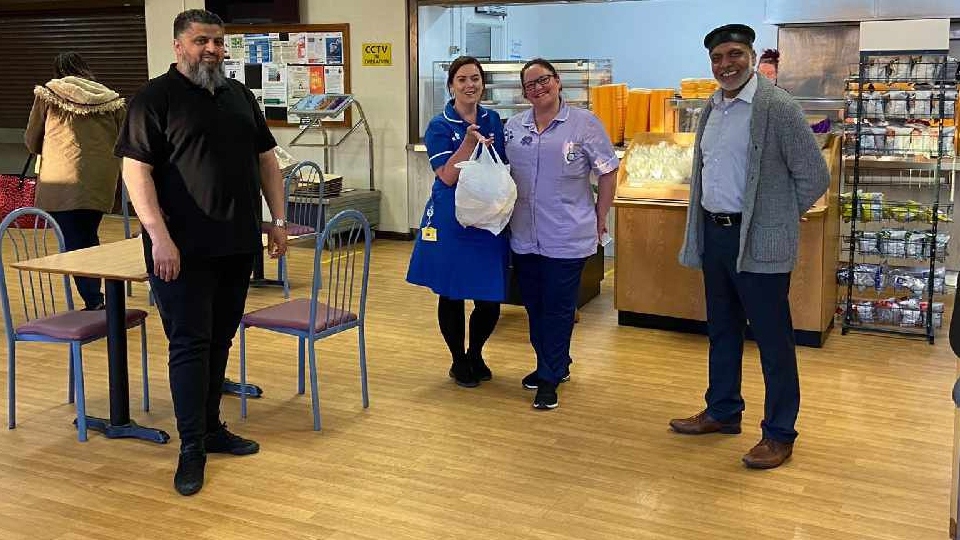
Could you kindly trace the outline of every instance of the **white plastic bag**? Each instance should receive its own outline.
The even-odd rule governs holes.
[[[499,234],[509,222],[517,196],[516,186],[510,174],[509,164],[504,164],[494,148],[484,144],[478,144],[470,160],[455,164],[460,171],[455,194],[455,214],[459,223],[465,227],[471,226],[489,231],[494,234]]]

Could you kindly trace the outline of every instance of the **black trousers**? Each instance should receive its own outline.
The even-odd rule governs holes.
[[[100,211],[83,209],[49,212],[60,227],[64,235],[65,249],[69,251],[91,247],[99,245],[98,230],[104,214]],[[104,303],[104,296],[101,290],[101,279],[74,276],[74,282],[78,292],[84,303],[86,308],[94,308]]]
[[[220,423],[219,410],[222,386],[231,344],[243,315],[253,264],[253,253],[211,258],[191,258],[182,260],[180,274],[176,280],[165,282],[153,275],[151,262],[150,282],[169,343],[169,376],[178,431],[183,445],[198,442],[205,434],[218,428]]]
[[[742,359],[745,331],[748,319],[759,349],[765,385],[764,419],[762,423],[763,437],[783,442],[793,442],[797,435],[795,424],[799,412],[800,394],[794,335],[789,302],[790,273],[767,274],[736,272],[736,262],[739,251],[740,226],[723,227],[706,218],[704,238],[703,273],[706,297],[708,331],[710,343],[709,362],[709,386],[705,396],[708,414],[717,420],[726,421],[739,420],[745,406],[741,393]]]
[[[438,321],[441,332],[455,362],[469,357],[482,358],[482,348],[496,327],[500,314],[500,303],[488,301],[474,300],[474,308],[470,316],[468,350],[464,353],[464,342],[466,337],[465,312],[465,301],[439,295],[438,306]]]

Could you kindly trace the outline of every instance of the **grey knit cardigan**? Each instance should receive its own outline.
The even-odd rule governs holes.
[[[800,217],[826,192],[830,178],[829,171],[813,134],[798,103],[787,93],[762,77],[758,77],[758,88],[753,100],[748,163],[737,271],[760,273],[786,273],[793,269],[798,253]],[[702,178],[703,159],[700,143],[713,104],[710,99],[701,117],[696,134],[694,160],[684,242],[679,255],[680,264],[692,268],[702,268],[703,241]]]

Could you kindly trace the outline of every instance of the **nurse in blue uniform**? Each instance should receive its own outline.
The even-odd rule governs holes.
[[[436,174],[431,196],[426,205],[409,265],[407,282],[428,287],[438,295],[438,319],[440,330],[452,356],[452,365],[448,374],[460,386],[473,387],[493,377],[482,356],[482,347],[494,330],[500,315],[500,303],[506,299],[509,244],[505,231],[498,236],[482,229],[461,226],[455,216],[455,193],[459,172],[455,164],[468,160],[478,144],[491,144],[500,156],[505,159],[502,123],[497,113],[479,106],[484,90],[484,73],[479,61],[471,57],[461,57],[453,61],[448,72],[447,84],[452,97],[442,113],[431,120],[424,137],[430,162]],[[474,308],[469,321],[469,341],[466,348],[465,300],[473,300]]]

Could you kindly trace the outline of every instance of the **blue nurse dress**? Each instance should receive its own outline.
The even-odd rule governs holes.
[[[435,177],[430,200],[426,204],[420,223],[420,231],[429,224],[436,229],[437,241],[423,241],[422,232],[417,235],[406,278],[409,283],[427,287],[437,294],[454,299],[466,299],[503,302],[507,294],[507,271],[509,252],[509,242],[506,230],[497,236],[483,229],[461,226],[455,216],[455,185],[450,187]],[[455,110],[452,99],[445,107],[444,112],[431,120],[424,137],[431,167],[435,170],[446,163],[463,141],[468,125]],[[505,160],[503,127],[499,115],[493,111],[478,106],[477,123],[483,135],[494,139],[494,149]]]

